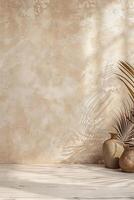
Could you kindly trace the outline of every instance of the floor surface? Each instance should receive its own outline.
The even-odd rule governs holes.
[[[0,200],[62,200],[66,199],[71,200],[94,200],[104,199],[109,200],[114,199],[121,200],[134,199],[134,173],[125,173],[115,170],[115,171],[107,169],[102,166],[92,165],[44,165],[32,165],[28,166],[24,165],[0,165]]]

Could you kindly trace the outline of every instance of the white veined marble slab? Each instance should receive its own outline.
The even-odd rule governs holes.
[[[26,165],[0,165],[0,200],[62,200],[66,199],[71,200],[98,200],[104,199],[109,200],[114,199],[121,200],[134,199],[134,173],[123,173],[118,170],[112,171],[114,170],[107,169],[102,166],[92,165]]]

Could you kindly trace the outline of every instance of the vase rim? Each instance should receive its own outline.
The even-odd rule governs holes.
[[[111,135],[111,138],[117,139],[117,133],[111,132],[108,133]]]

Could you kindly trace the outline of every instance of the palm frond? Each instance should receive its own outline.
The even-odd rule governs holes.
[[[120,61],[119,64],[119,70],[120,70],[122,74],[118,74],[118,77],[123,83],[126,87],[128,91],[130,97],[133,103],[134,101],[134,70],[133,66],[128,63],[129,62]]]
[[[118,114],[114,121],[114,126],[113,126],[116,131],[117,135],[117,138],[123,143],[125,143],[132,139],[134,136],[134,124],[132,120],[134,120],[131,118],[133,118],[132,114],[131,114],[129,109],[128,109],[125,105],[123,110],[119,112],[119,116]]]
[[[130,102],[127,102],[127,107],[125,103],[123,103],[123,110],[119,112],[119,116],[117,116],[115,120],[115,124],[114,127],[117,133],[119,139],[124,143],[131,145],[131,146],[134,145],[134,70],[133,66],[128,63],[129,62],[120,61],[119,64],[119,69],[121,73],[122,74],[117,74],[119,80],[124,84],[127,89],[129,96],[131,100],[131,104]]]

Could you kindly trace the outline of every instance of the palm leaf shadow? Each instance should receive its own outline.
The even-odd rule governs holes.
[[[63,159],[63,163],[69,162],[76,163],[79,159],[80,155],[88,158],[89,154],[91,156],[91,155],[90,152],[93,152],[95,148],[99,148],[100,146],[100,142],[96,141],[95,137],[97,136],[98,138],[97,132],[105,132],[99,127],[102,127],[104,123],[104,114],[103,116],[104,110],[105,110],[109,107],[112,101],[111,97],[109,93],[109,92],[102,91],[98,92],[98,90],[95,95],[93,97],[89,97],[86,102],[85,106],[85,110],[81,118],[80,124],[81,123],[83,127],[82,131],[74,130],[72,130],[72,133],[74,133],[74,145],[68,146],[64,149],[63,156],[66,159]],[[97,162],[98,160],[98,156],[96,152],[96,155],[93,155],[93,161],[90,162]],[[111,77],[109,73],[108,76],[109,80],[112,76],[113,79],[113,73],[111,73]],[[100,149],[97,151],[101,153]],[[91,158],[90,156],[90,161],[91,159]]]

